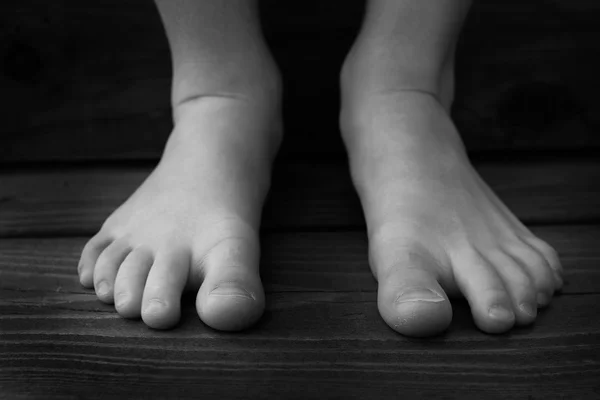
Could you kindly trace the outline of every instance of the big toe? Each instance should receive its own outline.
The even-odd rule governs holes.
[[[225,240],[213,249],[204,260],[206,276],[197,296],[196,306],[199,315],[203,322],[215,329],[226,331],[238,331],[252,326],[261,316],[265,307],[265,298],[258,267],[259,259],[259,249],[258,240],[251,240],[237,238]]]
[[[426,257],[411,255],[403,261],[384,271],[378,273],[379,286],[378,291],[378,305],[381,316],[390,327],[403,335],[415,337],[425,337],[440,334],[449,326],[452,319],[452,310],[451,305],[444,291],[439,284],[427,263],[431,261]]]

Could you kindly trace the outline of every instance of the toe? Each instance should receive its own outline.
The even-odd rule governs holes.
[[[143,320],[149,327],[157,329],[167,329],[172,327],[179,321],[181,313],[181,297],[188,277],[190,266],[190,255],[188,250],[182,248],[173,247],[159,252],[158,251],[147,278],[142,299],[141,316]]]
[[[78,272],[80,281],[83,286],[89,288],[93,288],[93,271],[99,256],[111,243],[112,239],[106,236],[99,234],[97,234],[89,240],[83,248],[78,266]]]
[[[561,289],[563,285],[563,280],[564,270],[562,265],[558,254],[556,250],[544,241],[534,236],[524,237],[523,236],[522,240],[540,253],[545,259],[552,270],[556,280],[557,286],[557,290]]]
[[[449,325],[452,319],[452,310],[449,300],[437,280],[434,272],[436,263],[430,255],[407,251],[403,256],[403,260],[388,268],[381,268],[374,266],[377,271],[378,287],[378,308],[383,319],[391,328],[404,335],[416,337],[423,337],[436,335],[442,333]]]
[[[526,325],[534,322],[537,315],[536,291],[532,281],[528,274],[518,262],[508,254],[496,249],[485,254],[485,258],[492,264],[501,278],[508,293],[512,301],[512,309],[516,316],[516,323],[519,325]]]
[[[115,307],[119,314],[126,318],[139,318],[141,315],[141,306],[144,287],[151,267],[153,263],[153,257],[150,251],[141,248],[137,248],[128,255],[119,268],[116,278],[114,288],[114,295]]]
[[[453,269],[457,285],[464,295],[469,303],[475,323],[483,331],[489,333],[501,333],[507,331],[514,325],[516,318],[512,308],[512,302],[501,278],[491,263],[482,256],[480,252],[473,248],[468,248],[453,261]]]
[[[260,278],[259,269],[260,248],[258,238],[233,238],[222,241],[210,250],[201,262],[205,275],[204,281],[198,292],[196,304],[198,313],[203,322],[215,329],[227,331],[235,331],[244,329],[254,324],[261,316],[264,310],[265,302],[264,292]]]
[[[93,280],[96,293],[98,297],[101,301],[109,304],[113,304],[114,296],[113,291],[115,279],[120,265],[130,252],[131,248],[126,240],[116,240],[109,245],[99,256],[93,271]]]
[[[555,290],[563,283],[557,273],[554,272],[545,258],[536,250],[525,243],[517,243],[505,246],[505,251],[518,261],[531,278],[537,294],[536,296],[538,307],[546,307],[550,302]]]

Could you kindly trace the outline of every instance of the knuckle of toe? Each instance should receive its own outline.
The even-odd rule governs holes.
[[[557,265],[560,263],[560,257],[558,252],[553,248],[549,246],[547,250],[545,250],[545,254],[548,259],[552,264]]]
[[[528,274],[524,271],[520,270],[518,273],[515,280],[527,291],[531,291],[534,289],[535,285],[534,279]]]
[[[111,262],[111,258],[107,255],[103,253],[103,254],[100,255],[96,261],[95,266],[94,264],[95,271],[100,271],[104,269],[109,266]]]
[[[100,232],[98,233],[104,233],[112,231],[112,227],[118,226],[117,220],[116,218],[117,210],[114,211],[116,212],[114,212],[107,217],[102,224],[100,228]]]
[[[534,281],[534,285],[537,291],[549,292],[554,290],[554,280],[552,275],[548,272],[549,273],[538,273],[535,277]]]
[[[542,240],[540,240],[536,243],[538,243],[537,249],[543,254],[548,257],[558,257],[558,254],[556,250],[550,245],[546,242]]]
[[[515,256],[529,268],[536,268],[536,269],[549,266],[547,260],[539,252],[528,246],[516,245],[508,248],[509,253]]]
[[[95,237],[92,237],[84,246],[82,252],[84,254],[88,254],[96,251],[96,250],[101,248],[101,244],[102,244],[101,240],[100,240]]]
[[[549,263],[542,255],[535,253],[533,255],[532,253],[530,260],[530,264],[536,268],[544,270],[550,267]]]
[[[542,258],[541,254],[531,246],[525,243],[517,243],[509,247],[512,253],[517,255],[529,264],[536,264],[540,262]]]
[[[555,249],[547,242],[543,240],[538,238],[536,241],[536,242],[541,250],[545,252],[549,252],[550,253],[555,252]]]
[[[555,248],[545,241],[543,240],[538,238],[534,238],[533,243],[534,244],[535,244],[537,248],[548,260],[558,262],[559,258],[559,254]]]
[[[510,304],[510,297],[508,293],[504,287],[491,287],[485,292],[486,296],[489,299],[488,304]]]
[[[488,259],[472,244],[469,243],[462,245],[461,256],[464,260],[468,260],[471,264],[478,265],[485,265],[489,264]]]
[[[85,254],[90,252],[95,246],[95,245],[91,239],[87,241],[83,247],[82,251],[82,255],[86,255]]]

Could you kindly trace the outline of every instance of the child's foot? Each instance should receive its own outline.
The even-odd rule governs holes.
[[[343,135],[349,154],[352,175],[363,206],[368,228],[370,266],[379,283],[378,306],[382,316],[389,326],[401,333],[412,336],[427,336],[439,333],[448,327],[453,313],[447,296],[464,295],[469,302],[476,325],[487,333],[505,332],[515,325],[530,324],[535,320],[538,307],[547,305],[562,284],[560,263],[556,253],[548,244],[533,235],[506,207],[472,168],[458,134],[445,109],[433,95],[415,91],[368,94],[359,99],[346,100],[341,119]]]
[[[176,123],[159,165],[133,195],[105,221],[101,229],[86,245],[82,253],[79,269],[81,283],[87,287],[94,287],[100,301],[113,304],[122,317],[133,318],[141,317],[148,326],[155,328],[170,328],[180,319],[180,301],[183,290],[198,290],[196,305],[200,318],[211,327],[223,330],[238,330],[248,327],[260,317],[264,308],[264,295],[259,273],[259,225],[262,206],[269,187],[271,161],[279,145],[280,135],[273,108],[252,100],[216,97],[204,97],[182,104],[176,111]]]

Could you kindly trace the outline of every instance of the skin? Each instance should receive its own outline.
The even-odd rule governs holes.
[[[454,53],[459,32],[470,5],[466,0],[371,0],[368,5],[364,26],[344,65],[341,78],[342,104],[340,119],[342,134],[349,156],[353,180],[363,206],[368,229],[370,267],[379,284],[378,305],[381,316],[392,329],[409,336],[431,336],[443,332],[451,322],[452,312],[449,297],[465,296],[469,303],[475,323],[485,333],[502,333],[517,325],[531,324],[536,318],[537,308],[547,306],[553,295],[563,285],[561,261],[552,247],[534,235],[514,216],[481,178],[470,163],[463,144],[449,114],[453,96]]]
[[[562,284],[562,268],[553,247],[533,235],[504,205],[472,168],[463,144],[449,115],[453,94],[454,53],[460,29],[470,5],[466,0],[369,0],[362,30],[344,63],[341,74],[342,103],[340,126],[350,161],[352,177],[364,209],[368,230],[370,267],[379,284],[378,305],[381,316],[393,330],[408,336],[431,336],[445,331],[452,319],[449,297],[464,296],[468,300],[477,326],[486,333],[499,333],[534,322],[538,307],[546,306]],[[100,300],[114,305],[118,313],[127,318],[141,318],[150,327],[164,329],[172,327],[179,321],[181,294],[187,290],[197,292],[197,313],[206,324],[219,330],[241,330],[257,322],[264,309],[264,294],[259,274],[260,244],[258,234],[262,206],[270,184],[271,164],[281,141],[281,79],[261,36],[255,0],[158,0],[158,6],[171,47],[173,66],[172,98],[174,127],[159,165],[133,195],[107,219],[100,230],[84,247],[78,271],[82,285],[94,288]]]
[[[180,302],[183,291],[197,292],[196,308],[200,317],[207,325],[220,330],[241,330],[257,322],[264,310],[264,292],[259,274],[260,243],[258,235],[262,206],[270,185],[271,165],[281,141],[280,99],[281,95],[279,75],[260,34],[255,2],[246,0],[210,1],[180,0],[162,0],[157,2],[171,48],[173,63],[172,103],[174,127],[158,166],[132,196],[107,219],[100,230],[84,247],[79,266],[79,274],[82,286],[94,288],[99,299],[108,304],[114,304],[117,312],[125,318],[141,318],[150,328],[165,329],[173,327],[180,319]]]

